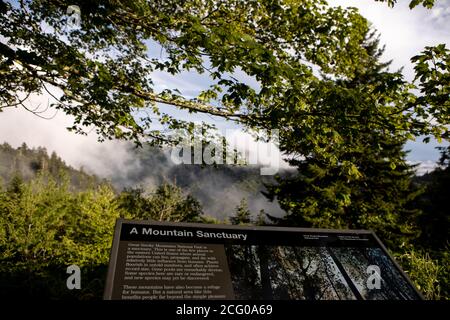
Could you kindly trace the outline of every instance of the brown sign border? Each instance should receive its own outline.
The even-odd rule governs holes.
[[[424,299],[422,293],[417,289],[406,273],[405,273],[374,232],[370,230],[361,230],[329,229],[307,228],[260,226],[243,226],[216,224],[189,223],[183,222],[163,222],[148,220],[133,220],[120,218],[116,221],[113,241],[111,250],[104,293],[104,300],[112,300],[113,284],[116,268],[118,252],[120,241],[120,236],[123,223],[161,226],[194,227],[200,228],[215,229],[245,230],[264,231],[306,232],[311,233],[333,233],[354,235],[357,234],[371,235],[377,244],[391,261],[400,273],[423,301]]]

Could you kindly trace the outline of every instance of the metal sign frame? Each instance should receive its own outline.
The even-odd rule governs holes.
[[[374,232],[369,230],[351,230],[329,229],[285,227],[263,226],[242,226],[218,224],[187,223],[169,222],[163,222],[148,220],[131,220],[119,218],[116,222],[107,274],[104,296],[104,300],[111,300],[113,291],[114,279],[115,275],[122,228],[124,224],[142,225],[168,227],[182,227],[208,229],[224,229],[232,231],[269,231],[293,233],[324,234],[335,234],[362,235],[371,236],[377,245],[393,264],[397,270],[404,279],[413,289],[419,298],[423,300],[423,295],[417,289],[410,279],[386,248]]]

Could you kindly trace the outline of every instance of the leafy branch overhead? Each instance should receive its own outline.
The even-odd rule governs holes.
[[[435,0],[411,0],[409,4],[409,8],[412,9],[419,5],[421,5],[424,7],[429,9],[432,8],[435,3]],[[394,7],[394,6],[397,2],[397,0],[377,0],[375,1],[383,2],[387,2],[390,7]]]
[[[289,115],[294,112],[302,118],[294,124],[297,130],[311,139],[323,139],[329,136],[330,131],[316,123],[337,118],[348,120],[347,126],[354,126],[353,119],[360,117],[346,108],[336,109],[330,102],[321,100],[322,95],[344,90],[334,79],[349,79],[360,73],[361,65],[368,57],[363,47],[365,35],[369,29],[368,22],[353,8],[346,9],[329,7],[325,1],[256,0],[158,1],[97,1],[77,4],[82,12],[80,28],[68,28],[67,8],[74,1],[37,0],[14,2],[0,1],[0,109],[23,105],[24,98],[32,94],[49,93],[56,101],[53,106],[74,117],[74,124],[70,129],[83,134],[88,126],[94,126],[101,139],[121,138],[156,143],[171,142],[169,130],[179,128],[190,129],[189,120],[174,116],[176,110],[185,110],[191,113],[203,113],[236,121],[248,127],[290,129]],[[414,135],[431,134],[441,137],[446,135],[445,90],[430,101],[413,95],[408,91],[413,87],[404,81],[399,73],[384,73],[385,78],[365,88],[372,94],[366,102],[373,126],[404,131]],[[154,74],[157,70],[175,75],[189,70],[209,76],[211,86],[192,98],[176,90],[157,90]],[[234,76],[238,71],[257,80],[256,87],[238,79]],[[439,46],[440,61],[448,67],[448,49]],[[429,86],[431,81],[445,80],[445,78],[421,77],[421,85]],[[163,112],[161,104],[167,105],[169,111]]]

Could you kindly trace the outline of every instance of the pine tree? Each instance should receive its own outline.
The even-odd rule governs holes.
[[[343,121],[325,119],[317,125],[325,125],[329,127],[330,136],[328,141],[318,141],[313,145],[303,142],[294,127],[293,135],[281,142],[281,149],[291,155],[302,155],[303,157],[292,157],[290,163],[297,168],[297,174],[290,178],[277,178],[278,184],[269,186],[269,199],[277,198],[281,206],[289,214],[283,219],[270,218],[278,223],[291,226],[336,228],[373,229],[389,245],[396,248],[418,236],[418,230],[414,223],[419,211],[411,207],[411,201],[419,192],[410,184],[414,169],[405,161],[406,152],[402,149],[406,140],[400,129],[388,125],[380,125],[381,118],[376,117],[380,109],[389,111],[389,103],[401,96],[401,79],[398,73],[390,73],[387,69],[390,63],[378,62],[384,49],[379,47],[379,41],[373,33],[367,35],[364,45],[369,57],[362,62],[352,78],[329,79],[329,93],[316,98],[324,108],[335,108],[337,112],[345,112],[349,116]],[[320,151],[325,148],[333,156],[325,157]],[[301,114],[298,121],[302,121]]]
[[[235,216],[231,217],[230,218],[230,222],[234,225],[242,225],[251,224],[252,222],[250,209],[249,211],[247,201],[244,197],[242,200],[241,198],[240,204],[236,207],[236,211]]]
[[[20,173],[16,173],[11,180],[9,184],[7,189],[8,193],[18,195],[16,196],[20,196],[21,195],[23,191],[23,187],[24,183],[22,176],[21,177]]]
[[[450,244],[449,229],[450,231],[450,216],[448,208],[448,203],[450,195],[450,145],[445,148],[441,146],[441,156],[439,161],[439,165],[435,170],[428,174],[423,179],[429,180],[425,186],[425,192],[419,198],[417,202],[418,206],[423,209],[423,214],[420,218],[419,222],[422,230],[422,234],[418,242],[419,245],[430,250],[447,252]]]
[[[190,195],[185,195],[181,189],[175,185],[166,183],[159,186],[154,192],[149,195],[145,193],[143,189],[127,189],[119,195],[117,200],[120,209],[124,212],[123,215],[135,219],[147,219],[159,221],[172,221],[176,222],[187,221],[197,221],[201,220],[203,213],[201,205],[197,199]]]

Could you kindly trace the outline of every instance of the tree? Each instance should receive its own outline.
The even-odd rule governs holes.
[[[151,211],[151,205],[149,199],[145,195],[143,189],[137,188],[133,188],[129,189],[124,189],[119,195],[117,199],[118,204],[120,209],[124,211],[124,216],[126,217],[140,219],[150,219],[149,215]]]
[[[54,153],[49,157],[46,149],[41,147],[30,149],[24,144],[16,149],[6,145],[0,148],[0,174],[6,182],[10,181],[15,175],[19,175],[24,181],[29,181],[43,173],[48,173],[51,177],[59,182],[63,182],[67,179],[71,180],[70,187],[76,190],[82,190],[89,186],[96,186],[105,182],[93,175],[89,175],[81,170],[77,170],[69,166]]]
[[[236,225],[247,225],[252,223],[251,214],[250,209],[249,211],[247,201],[244,197],[236,208],[236,211],[235,216],[231,217],[230,216],[230,220],[231,224]]]
[[[24,182],[17,178],[12,180],[5,191],[0,189],[0,269],[1,297],[34,297],[58,299],[72,298],[85,299],[100,299],[103,294],[107,267],[116,219],[120,217],[141,218],[138,214],[159,217],[161,206],[147,212],[143,206],[141,211],[133,211],[135,202],[130,200],[130,191],[117,195],[110,185],[106,184],[86,187],[82,190],[73,191],[70,187],[70,180],[58,181],[48,172],[42,172],[31,180]],[[172,211],[165,211],[164,219],[178,221],[198,221],[200,212],[193,198],[182,196],[178,188],[162,186],[157,193],[148,199],[148,203],[163,204]],[[72,264],[80,266],[82,273],[82,290],[66,290],[66,267]],[[206,217],[207,222],[214,223],[214,219]]]
[[[0,28],[1,32],[0,53],[1,108],[20,106],[29,94],[46,92],[54,97],[55,102],[52,106],[74,117],[73,131],[83,133],[86,126],[94,125],[101,139],[118,138],[131,139],[139,143],[143,140],[155,143],[175,143],[167,131],[155,129],[158,123],[167,130],[181,128],[192,133],[192,123],[162,111],[159,104],[164,104],[193,113],[204,113],[236,121],[248,128],[278,128],[280,118],[293,109],[303,117],[296,125],[309,140],[327,139],[329,130],[314,125],[325,115],[347,117],[343,112],[335,115],[333,111],[310,102],[329,90],[329,83],[315,72],[335,77],[353,78],[366,54],[361,46],[368,23],[354,8],[345,9],[328,7],[326,1],[257,0],[155,1],[91,2],[89,6],[84,3],[78,4],[81,11],[81,24],[79,28],[68,28],[67,8],[73,1],[37,1],[0,2]],[[192,71],[208,74],[212,85],[191,100],[174,89],[156,92],[152,77],[155,69],[176,75],[184,71]],[[442,108],[429,110],[428,105],[416,104],[412,95],[406,109],[404,104],[392,106],[392,111],[401,114],[402,129],[418,134],[432,131],[438,137],[446,131],[445,123],[422,121],[417,116],[441,114]],[[237,70],[257,80],[259,88],[255,88],[233,76]],[[162,47],[168,58],[162,59],[152,57]],[[389,118],[378,115],[390,125]]]
[[[20,197],[23,191],[23,180],[19,173],[16,173],[12,178],[8,186],[7,190],[10,194],[14,194]]]
[[[149,219],[159,221],[172,221],[176,222],[187,221],[201,221],[203,214],[201,204],[195,198],[190,195],[185,195],[181,189],[175,185],[165,183],[157,187],[154,192],[149,195],[145,194],[144,190],[140,189],[128,189],[121,193],[117,200],[121,209],[126,217],[137,219]]]
[[[283,125],[286,129],[280,136],[280,149],[290,155],[290,163],[297,167],[298,174],[291,178],[278,178],[278,184],[269,187],[269,198],[276,197],[281,206],[289,214],[282,220],[285,225],[296,225],[304,227],[353,228],[373,229],[389,244],[398,246],[404,241],[417,236],[417,229],[414,224],[415,218],[419,212],[411,207],[411,201],[418,192],[411,185],[412,168],[406,163],[403,147],[407,134],[399,122],[402,117],[396,119],[396,110],[392,111],[391,105],[403,103],[408,95],[407,90],[398,73],[387,72],[388,63],[378,62],[383,50],[379,48],[378,41],[373,32],[368,34],[363,46],[367,52],[367,59],[358,63],[361,67],[353,78],[329,79],[329,90],[317,94],[314,104],[323,109],[335,110],[336,117],[324,117],[319,120],[313,119],[316,128],[321,127],[329,132],[327,140],[304,138],[296,125],[304,116],[293,111]],[[391,122],[387,126],[380,114],[390,114]]]
[[[417,118],[429,121],[437,121],[445,124],[450,122],[450,50],[446,49],[446,44],[438,44],[434,46],[426,46],[421,53],[411,58],[411,62],[415,64],[415,77],[414,82],[418,82],[417,89],[419,89],[421,94],[417,98],[413,105],[406,105],[404,110],[411,110],[411,106],[414,113],[417,112]],[[436,128],[429,128],[429,130],[425,130],[424,133],[434,135],[440,143],[442,139],[449,140],[449,135],[448,130],[441,131]],[[432,9],[436,2],[435,0],[411,0],[409,6],[411,10],[420,4],[427,9]],[[390,7],[394,7],[398,0],[375,0],[378,1],[387,2]],[[426,137],[423,142],[429,142],[430,138]],[[429,112],[422,113],[425,107]],[[424,126],[423,122],[420,126]]]
[[[422,231],[421,237],[418,240],[418,245],[429,250],[438,251],[447,251],[450,244],[450,240],[448,231],[450,228],[450,217],[447,204],[449,198],[450,182],[450,164],[449,160],[450,154],[450,146],[445,147],[441,147],[441,156],[438,167],[433,171],[422,178],[425,185],[425,192],[417,199],[416,203],[423,212],[419,220]]]
[[[113,199],[115,195],[107,185],[79,193],[70,193],[67,181],[58,184],[50,175],[42,174],[27,183],[22,183],[20,196],[9,191],[0,192],[0,281],[2,285],[1,296],[27,297],[85,297],[100,296],[103,290],[102,283],[106,270],[105,265],[109,257],[109,252],[115,221],[118,216]],[[78,264],[83,271],[83,288],[78,292],[70,292],[65,285],[65,268],[71,264]]]
[[[447,151],[443,148],[439,168],[425,177],[425,191],[417,200],[415,204],[423,213],[419,218],[418,223],[421,228],[421,234],[414,244],[414,248],[397,256],[402,264],[417,285],[428,299],[447,299],[450,285],[449,280],[448,230],[449,220],[445,208],[448,187],[448,146]],[[415,71],[416,75],[414,81],[418,83],[418,88],[421,94],[418,98],[416,104],[422,106],[426,105],[431,112],[427,115],[418,112],[418,116],[431,121],[438,119],[444,123],[450,123],[450,52],[443,43],[433,46],[428,46],[419,54],[410,59],[415,65]],[[433,0],[412,0],[409,5],[411,10],[420,4],[429,9],[436,5],[444,3]],[[443,139],[449,140],[448,130],[441,137],[437,136],[439,142]],[[388,4],[393,7],[397,0],[387,0]],[[425,137],[424,142],[430,142],[430,137]]]

